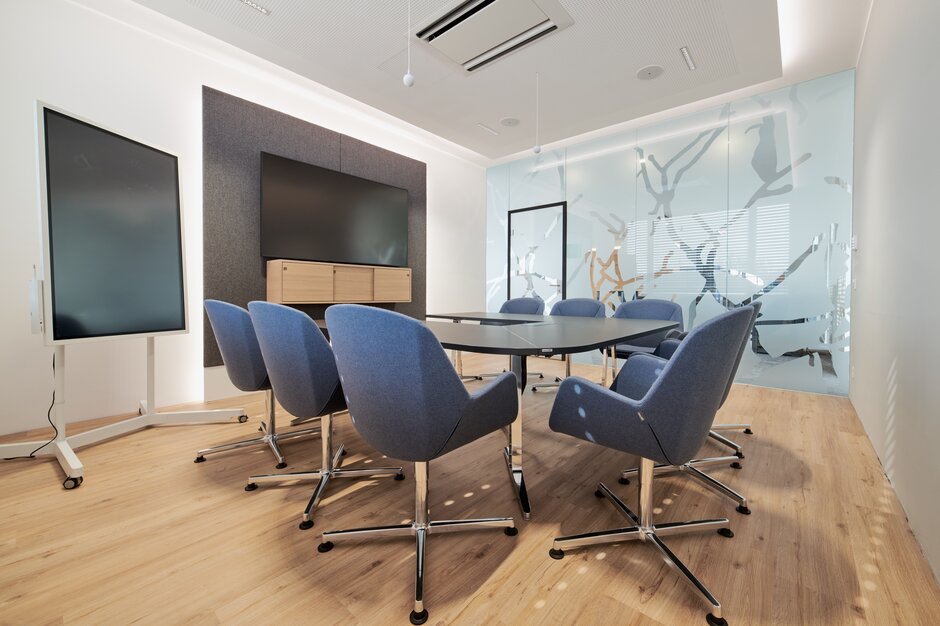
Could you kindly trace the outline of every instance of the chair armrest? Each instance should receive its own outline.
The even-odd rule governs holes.
[[[682,339],[686,333],[677,329],[671,329],[665,334],[665,339]]]
[[[550,416],[549,425],[552,430],[607,447],[653,459],[658,462],[665,462],[665,456],[648,424],[642,415],[640,403],[580,377],[566,378],[560,385]]]
[[[634,354],[624,363],[612,385],[611,390],[621,395],[638,401],[643,398],[658,378],[668,361],[656,356],[645,354]]]
[[[511,372],[505,372],[481,389],[471,395],[450,437],[436,456],[449,452],[512,423],[518,414],[518,392],[516,375]]]
[[[677,339],[666,339],[659,344],[653,354],[658,357],[666,359],[670,359],[682,342]]]

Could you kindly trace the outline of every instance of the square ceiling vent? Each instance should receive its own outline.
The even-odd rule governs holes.
[[[556,0],[466,0],[443,14],[431,17],[416,31],[416,36],[425,41],[468,71],[473,71],[541,38],[570,26],[574,21]]]

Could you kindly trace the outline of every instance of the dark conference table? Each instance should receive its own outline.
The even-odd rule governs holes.
[[[572,354],[599,349],[678,327],[678,322],[653,320],[606,319],[477,312],[458,312],[442,314],[428,314],[426,318],[447,319],[452,322],[427,321],[426,325],[433,332],[444,348],[468,352],[510,355],[512,371],[516,374],[520,397],[519,414],[510,429],[508,445],[503,449],[506,463],[524,518],[530,519],[531,510],[524,479],[522,464],[522,414],[521,393],[526,384],[527,376],[526,356],[538,355]],[[461,321],[481,321],[496,322],[501,325],[460,324]]]

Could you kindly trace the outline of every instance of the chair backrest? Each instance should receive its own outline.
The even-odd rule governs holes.
[[[535,297],[519,297],[506,300],[500,308],[499,313],[506,313],[538,315],[543,314],[545,303],[541,298]]]
[[[287,412],[296,417],[315,417],[323,414],[337,390],[339,380],[333,353],[323,333],[309,316],[301,311],[278,304],[260,301],[249,302],[249,309],[274,392],[280,404]]]
[[[242,391],[251,392],[269,388],[268,373],[248,311],[238,306],[218,300],[208,299],[203,303],[229,378],[235,387]]]
[[[751,325],[754,310],[748,306],[723,313],[707,321],[690,332],[664,367],[661,374],[640,402],[640,411],[655,433],[664,454],[672,464],[681,465],[693,458],[705,441],[733,373],[733,369],[740,356],[740,347]]]
[[[660,320],[676,321],[679,325],[677,331],[683,331],[683,313],[681,305],[671,301],[651,298],[643,298],[620,303],[611,317],[623,319]],[[654,348],[664,339],[669,331],[662,332],[638,338],[630,341],[629,345]]]
[[[571,298],[557,302],[552,309],[550,315],[555,316],[587,317],[590,318],[602,318],[606,317],[606,310],[603,302],[590,298]]]
[[[727,386],[719,406],[722,406],[727,399],[733,384],[735,376],[752,333],[762,305],[761,301],[757,300],[746,306],[752,310],[751,320],[747,331],[744,335],[738,355],[733,367]]]
[[[328,307],[326,318],[346,399],[353,422],[363,439],[383,454],[406,461],[425,461],[434,458],[450,438],[470,397],[444,350],[430,329],[414,319],[392,311],[360,305],[342,304]]]

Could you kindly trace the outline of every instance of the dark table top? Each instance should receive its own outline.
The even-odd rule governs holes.
[[[535,315],[492,312],[475,312],[463,312],[440,314],[427,314],[425,318],[448,319],[458,321],[483,321],[498,322],[502,324],[514,324],[550,321],[553,317],[546,315]]]
[[[426,316],[430,318],[440,318],[474,320],[500,320],[508,316],[519,319],[508,325],[491,325],[461,324],[439,321],[426,321],[426,325],[445,348],[480,353],[516,355],[538,355],[578,353],[601,348],[678,327],[678,323],[671,321],[604,318],[605,319],[555,316],[542,316],[478,312]],[[327,330],[325,320],[319,319],[315,322],[322,329]]]
[[[555,316],[548,321],[500,326],[485,326],[431,321],[425,322],[445,348],[481,353],[525,355],[578,353],[601,348],[678,327],[678,322],[656,320],[602,319]]]

